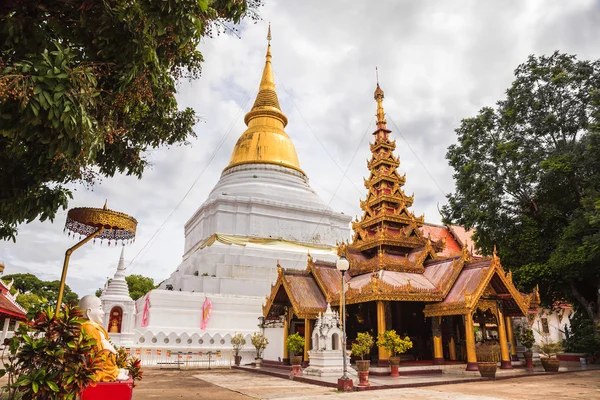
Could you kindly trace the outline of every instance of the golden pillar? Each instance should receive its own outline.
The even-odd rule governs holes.
[[[289,354],[287,346],[287,341],[289,333],[289,315],[286,311],[284,318],[284,322],[283,343],[283,362],[286,363],[289,359]]]
[[[381,301],[376,301],[377,313],[377,321],[378,335],[383,334],[386,330],[385,302]],[[380,362],[389,359],[389,354],[387,350],[382,346],[378,346],[378,356]]]
[[[455,325],[454,316],[450,316],[447,320],[449,327],[448,351],[449,358],[451,361],[455,361],[457,359],[456,355],[456,351],[455,332],[456,332]]]
[[[432,319],[432,326],[433,348],[433,365],[440,365],[444,364],[443,351],[442,339],[441,322],[442,316],[433,316]]]
[[[455,342],[454,337],[452,334],[449,339],[448,345],[449,347],[449,358],[451,361],[455,361],[456,359],[456,346]]]
[[[473,326],[473,320],[472,313],[468,312],[465,316],[465,336],[466,346],[467,366],[466,371],[478,371],[477,362],[476,352],[475,347],[475,336]]]
[[[309,319],[305,319],[305,339],[304,356],[304,360],[305,362],[309,361],[309,357],[308,353],[311,349],[311,334],[312,336],[311,327],[311,320]]]
[[[506,316],[506,324],[508,339],[511,344],[511,351],[510,349],[511,357],[512,361],[519,361],[519,360],[516,349],[516,342],[513,329],[512,318],[508,316]]]
[[[505,318],[503,314],[501,304],[498,308],[498,325],[499,339],[501,351],[501,369],[512,369],[512,366],[509,353],[507,339],[507,335],[505,323]]]

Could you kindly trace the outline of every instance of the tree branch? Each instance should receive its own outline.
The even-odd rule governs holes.
[[[573,295],[584,308],[589,316],[590,320],[595,321],[596,321],[592,304],[584,298],[576,287],[573,281],[570,280],[569,283],[570,288]]]

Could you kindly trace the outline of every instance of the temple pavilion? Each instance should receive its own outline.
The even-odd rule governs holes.
[[[337,254],[347,258],[350,266],[346,274],[346,324],[348,349],[358,332],[370,332],[374,337],[390,328],[413,339],[413,348],[402,357],[413,360],[430,360],[434,364],[442,364],[446,361],[466,361],[468,370],[476,370],[476,341],[494,341],[500,343],[502,368],[511,368],[511,358],[516,359],[516,346],[512,325],[512,318],[526,316],[530,307],[536,308],[540,301],[537,290],[530,294],[520,293],[513,284],[510,272],[505,272],[495,251],[492,257],[481,257],[469,248],[462,229],[462,246],[456,246],[461,238],[448,234],[452,226],[440,227],[425,223],[423,216],[417,217],[410,210],[414,200],[402,191],[407,177],[399,174],[400,159],[393,154],[397,143],[389,138],[391,131],[387,128],[383,104],[384,94],[378,83],[374,95],[377,106],[377,125],[370,148],[372,155],[368,162],[369,178],[364,181],[368,193],[365,200],[359,203],[364,215],[352,223],[353,237],[351,241],[338,243]],[[283,269],[278,265],[278,277],[263,307],[264,321],[282,321],[283,328],[283,344],[288,334],[299,332],[306,338],[305,361],[310,347],[311,329],[319,313],[325,311],[328,304],[339,309],[341,301],[341,273],[332,262],[319,261],[309,255],[306,270]],[[370,358],[385,366],[389,356],[384,348],[375,346]],[[288,359],[287,349],[282,348],[283,358]]]

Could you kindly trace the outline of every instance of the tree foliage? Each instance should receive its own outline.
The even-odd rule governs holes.
[[[556,301],[569,301],[579,304],[590,319],[600,324],[600,61],[580,61],[573,56],[557,52],[549,56],[531,57],[515,70],[515,80],[506,93],[506,98],[498,102],[496,108],[483,108],[476,117],[464,119],[457,130],[458,144],[449,147],[447,158],[455,172],[456,192],[448,197],[449,203],[444,209],[445,219],[476,229],[475,240],[479,248],[488,255],[496,244],[504,265],[511,269],[516,282],[526,291],[539,283],[543,301],[550,306]]]
[[[143,296],[151,290],[156,288],[153,279],[137,274],[133,274],[126,277],[126,280],[131,298],[134,300],[136,300]]]
[[[194,134],[192,129],[196,119],[193,109],[178,110],[175,94],[177,81],[184,77],[195,77],[199,75],[203,58],[197,47],[204,36],[229,27],[248,15],[255,20],[261,0],[124,0],[102,1],[57,0],[37,1],[4,1],[0,5],[0,188],[0,238],[14,240],[19,223],[54,218],[59,207],[65,209],[72,194],[68,184],[80,182],[90,185],[99,177],[123,173],[140,177],[147,163],[144,152],[156,147],[183,143]]]
[[[14,280],[13,285],[11,289],[17,290],[22,293],[16,299],[19,304],[27,310],[33,304],[44,302],[43,299],[47,300],[50,305],[55,305],[57,300],[60,281],[43,281],[34,275],[29,273],[23,274],[12,274],[4,276],[2,279],[7,284]],[[68,285],[65,285],[63,298],[65,303],[77,303],[79,299],[76,293],[73,292]]]

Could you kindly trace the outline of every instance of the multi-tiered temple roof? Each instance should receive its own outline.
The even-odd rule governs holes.
[[[483,258],[473,252],[470,236],[462,227],[425,224],[423,216],[417,217],[410,210],[415,196],[408,196],[402,191],[407,177],[398,173],[400,159],[393,154],[397,143],[389,138],[391,132],[387,127],[383,105],[384,93],[378,83],[374,95],[377,106],[377,128],[373,133],[374,141],[370,146],[372,156],[368,162],[369,176],[364,182],[368,192],[365,200],[360,202],[363,216],[352,223],[354,235],[351,243],[342,242],[338,247],[338,255],[347,257],[350,265],[349,272],[350,278],[346,280],[346,303],[351,304],[382,300],[389,301],[410,301],[427,302],[423,313],[427,316],[453,315],[464,314],[486,299],[503,302],[506,315],[525,315],[530,306],[540,302],[537,292],[528,295],[519,293],[512,282],[511,274],[504,271],[497,256]],[[309,255],[306,271],[279,270],[279,276],[263,309],[265,317],[279,315],[282,308],[290,303],[299,318],[315,318],[318,313],[325,311],[327,303],[340,305],[341,275],[334,264],[314,260]]]

